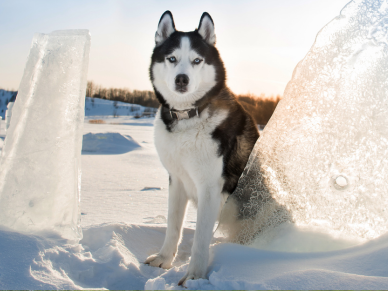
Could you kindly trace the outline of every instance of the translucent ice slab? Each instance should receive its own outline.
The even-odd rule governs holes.
[[[7,135],[1,158],[0,177],[0,224],[17,231],[34,233],[47,231],[59,233],[64,238],[75,240],[83,237],[79,226],[80,214],[79,208],[80,190],[80,159],[82,144],[82,133],[86,85],[90,43],[90,36],[88,30],[68,30],[66,31],[56,31],[49,34],[35,34],[16,101],[12,111],[12,119]]]
[[[314,44],[306,56],[297,66],[285,91],[283,98],[254,148],[238,187],[223,211],[225,223],[237,241],[248,242],[254,234],[286,221],[292,221],[299,226],[316,227],[363,239],[374,238],[388,231],[388,1],[355,0],[346,5],[339,15],[320,31]],[[238,227],[233,226],[236,222],[225,214],[225,208],[236,213]]]

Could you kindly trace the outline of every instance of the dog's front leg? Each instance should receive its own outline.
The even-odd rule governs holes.
[[[188,202],[188,199],[182,183],[179,179],[171,176],[170,179],[169,193],[168,204],[168,212],[167,227],[166,236],[162,247],[160,252],[150,256],[146,259],[145,263],[155,267],[160,267],[166,269],[171,268],[173,260],[177,252],[179,241],[181,237],[184,218]]]
[[[178,285],[182,285],[188,280],[193,279],[206,278],[206,276],[209,258],[209,248],[213,233],[214,226],[218,216],[221,205],[221,191],[219,185],[212,185],[199,190],[198,193],[198,199],[197,222],[193,245],[192,247],[191,258],[189,265],[188,271],[184,277],[179,281]]]

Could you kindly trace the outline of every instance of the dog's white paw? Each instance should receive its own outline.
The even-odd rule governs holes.
[[[190,271],[179,281],[178,285],[186,287],[186,281],[188,280],[205,279],[206,279],[206,273],[204,272],[190,272]]]
[[[154,267],[158,267],[166,269],[168,269],[172,267],[173,256],[169,257],[163,255],[159,253],[158,253],[148,257],[144,263]]]

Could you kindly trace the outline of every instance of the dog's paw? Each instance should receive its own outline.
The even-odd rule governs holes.
[[[172,267],[173,256],[169,257],[162,255],[159,253],[158,253],[148,257],[144,263],[154,267],[158,267],[166,269],[168,269]]]
[[[188,272],[183,278],[179,281],[178,286],[181,286],[186,287],[186,281],[188,280],[205,279],[207,279],[206,278],[205,274],[201,274]]]

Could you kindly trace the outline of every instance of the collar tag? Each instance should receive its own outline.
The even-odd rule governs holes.
[[[182,110],[171,109],[170,112],[171,117],[177,119],[179,122],[179,120],[188,119],[194,116],[198,116],[199,116],[197,107],[196,109],[192,109]],[[190,112],[193,111],[194,111],[194,115],[192,114],[193,116],[190,116]]]
[[[188,119],[190,118],[188,112],[189,111],[172,111],[175,113],[178,120]]]

